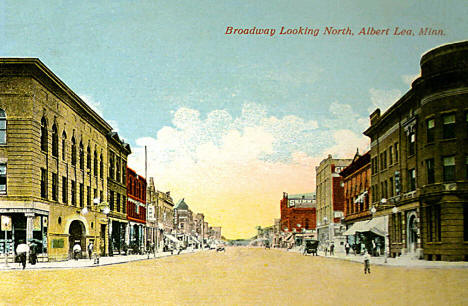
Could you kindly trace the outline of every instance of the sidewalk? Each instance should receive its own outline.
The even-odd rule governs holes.
[[[120,255],[109,257],[100,257],[99,264],[94,264],[94,259],[86,259],[72,260],[52,262],[39,262],[34,265],[32,265],[28,262],[25,270],[48,269],[61,269],[84,268],[88,268],[102,266],[112,265],[136,261],[148,260],[148,255],[147,254],[143,255]],[[21,263],[8,263],[7,267],[4,262],[0,264],[0,271],[11,270],[22,270]],[[160,258],[170,256],[176,256],[176,254],[172,255],[171,252],[159,252],[155,254],[150,254],[149,259]],[[180,254],[192,253],[202,251],[197,249],[198,250],[183,250]]]
[[[371,257],[371,265],[394,266],[398,267],[419,268],[468,268],[468,262],[457,262],[437,261],[433,261],[419,260],[413,259],[403,256],[395,258],[388,258],[386,263],[383,255],[378,257]],[[328,258],[340,260],[345,260],[354,262],[363,263],[362,255],[355,255],[350,253],[349,255],[339,252],[332,256],[328,255],[326,257]],[[302,250],[298,249],[291,249],[290,252],[302,253]],[[318,251],[318,256],[325,257],[325,255],[323,251]],[[307,256],[313,257],[309,253]]]

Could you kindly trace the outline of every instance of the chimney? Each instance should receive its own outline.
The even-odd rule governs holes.
[[[377,108],[370,116],[370,124],[371,126],[375,124],[380,118],[380,116],[381,112],[379,108]]]

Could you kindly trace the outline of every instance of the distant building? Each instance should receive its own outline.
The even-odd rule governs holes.
[[[316,228],[316,202],[315,193],[308,193],[293,195],[288,195],[285,191],[280,202],[280,211],[281,215],[280,226],[281,230],[285,232],[302,232],[311,231]]]
[[[336,246],[344,244],[345,237],[342,234],[345,228],[341,223],[342,218],[344,218],[344,189],[342,185],[342,177],[338,174],[351,163],[352,159],[334,159],[330,155],[319,163],[321,164],[316,168],[316,189],[317,211],[317,234],[321,245],[334,242]]]

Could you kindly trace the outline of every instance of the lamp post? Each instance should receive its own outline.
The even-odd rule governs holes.
[[[97,247],[97,213],[101,211],[107,216],[110,212],[109,205],[105,202],[101,202],[101,198],[94,198],[93,201],[96,210],[94,214],[94,227],[95,225],[94,232],[94,241],[96,245],[95,248],[95,257],[94,264],[99,264],[99,252],[96,251]],[[85,216],[88,212],[88,210],[86,207],[82,209],[81,213]]]

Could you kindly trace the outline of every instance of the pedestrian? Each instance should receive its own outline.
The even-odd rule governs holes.
[[[349,243],[347,242],[346,241],[345,247],[346,255],[349,255],[350,247]]]
[[[30,244],[29,249],[30,247],[30,253],[29,260],[32,265],[35,265],[37,262],[37,245],[33,240]]]
[[[331,242],[330,247],[330,256],[334,255],[334,244],[335,243]]]
[[[78,260],[79,258],[79,256],[81,252],[81,244],[80,246],[79,242],[76,242],[74,246],[73,247],[73,256],[75,260]]]
[[[26,266],[27,254],[29,251],[29,246],[26,244],[21,240],[19,245],[17,247],[16,252],[20,260],[20,262],[22,265],[22,266],[24,270]]]
[[[372,241],[372,256],[376,256],[377,247],[374,238]]]
[[[366,251],[364,251],[364,258],[363,256],[364,262],[364,272],[365,274],[370,273],[368,274],[372,273],[370,271],[370,256],[368,252]]]
[[[88,252],[89,259],[92,259],[93,249],[94,251],[94,246],[93,241],[90,241],[87,248]]]

